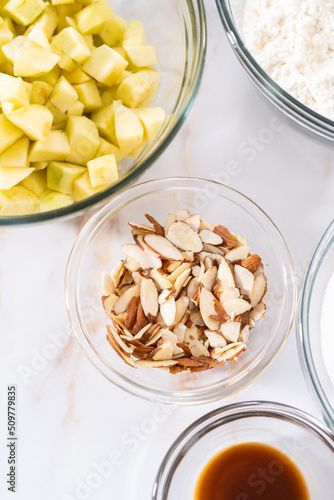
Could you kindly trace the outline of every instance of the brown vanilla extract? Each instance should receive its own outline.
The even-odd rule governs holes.
[[[292,460],[276,448],[260,443],[243,443],[228,448],[215,455],[207,464],[200,475],[195,488],[194,500],[310,500],[310,496],[302,473]]]

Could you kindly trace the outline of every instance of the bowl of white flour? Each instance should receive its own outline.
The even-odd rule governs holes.
[[[250,77],[257,87],[273,106],[302,129],[324,140],[332,146],[334,141],[334,1],[332,0],[216,0],[219,12],[230,42],[239,60]]]
[[[320,242],[313,256],[308,269],[300,299],[299,316],[298,321],[299,325],[299,352],[306,379],[319,404],[325,419],[329,426],[334,430],[334,220]]]

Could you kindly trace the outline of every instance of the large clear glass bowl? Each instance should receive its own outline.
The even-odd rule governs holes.
[[[184,431],[174,443],[167,453],[161,465],[154,486],[152,500],[193,500],[196,482],[205,465],[218,453],[224,449],[237,444],[251,442],[258,442],[274,447],[286,455],[297,465],[304,477],[312,500],[332,500],[334,487],[334,438],[326,427],[313,417],[299,410],[288,406],[267,402],[259,402],[255,401],[231,405],[216,410],[202,417]],[[260,494],[255,497],[260,498]]]
[[[25,224],[69,216],[101,204],[129,184],[133,182],[154,163],[178,132],[190,109],[198,89],[204,65],[206,44],[206,24],[203,0],[138,0],[134,1],[112,0],[112,5],[115,12],[128,20],[139,19],[145,24],[148,42],[156,46],[159,60],[157,68],[161,75],[161,84],[154,105],[163,107],[169,116],[154,142],[146,148],[136,160],[122,162],[123,167],[118,181],[110,187],[95,195],[67,207],[47,212],[21,216],[0,216],[0,225]]]
[[[131,188],[116,196],[89,220],[79,235],[69,259],[66,275],[66,303],[70,322],[75,336],[87,357],[109,380],[129,392],[147,399],[182,404],[191,404],[208,402],[227,396],[248,384],[261,374],[277,355],[286,340],[294,315],[296,293],[294,271],[290,256],[282,237],[273,223],[260,208],[247,198],[233,189],[211,181],[187,178],[170,178],[147,182]],[[240,356],[237,361],[200,373],[184,373],[173,375],[165,370],[141,368],[136,370],[128,365],[115,353],[106,340],[106,325],[109,321],[101,305],[101,276],[104,271],[110,271],[124,256],[121,249],[122,244],[133,241],[128,221],[145,222],[144,212],[152,214],[157,220],[164,221],[168,213],[177,209],[185,209],[192,213],[200,213],[204,220],[229,227],[232,231],[245,237],[251,249],[262,257],[268,279],[268,292],[265,298],[267,313],[252,331],[248,344],[249,349]]]
[[[275,83],[261,67],[247,49],[244,42],[243,29],[243,19],[246,0],[216,0],[217,7],[230,44],[239,61],[257,88],[260,92],[280,115],[286,118],[300,129],[312,136],[320,139],[328,145],[333,147],[334,135],[334,122],[315,112],[294,98]]]
[[[299,351],[305,377],[320,407],[326,421],[334,433],[334,383],[330,379],[324,356],[324,351],[325,347],[324,340],[321,335],[321,320],[323,312],[323,303],[326,291],[331,277],[334,272],[334,222],[332,222],[316,249],[309,265],[300,299],[299,315],[298,319],[299,333]],[[331,359],[332,367],[334,364],[334,353],[326,352],[327,362],[327,366]],[[333,337],[334,335],[334,325],[333,327]]]

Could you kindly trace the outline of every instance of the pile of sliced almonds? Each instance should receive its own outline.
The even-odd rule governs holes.
[[[178,373],[187,370],[197,372],[223,365],[225,361],[232,361],[246,349],[250,331],[265,314],[266,306],[262,301],[267,289],[267,281],[261,259],[257,254],[251,254],[244,238],[233,234],[223,225],[213,225],[202,220],[199,214],[191,215],[185,211],[181,210],[168,214],[163,228],[151,215],[145,214],[152,226],[130,222],[134,243],[121,246],[126,257],[109,273],[104,273],[102,281],[103,293],[102,301],[104,309],[111,321],[111,325],[107,325],[107,341],[129,366],[168,368],[171,373]]]

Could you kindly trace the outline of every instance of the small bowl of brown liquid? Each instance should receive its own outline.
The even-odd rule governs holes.
[[[289,406],[268,402],[246,402],[223,407],[208,414],[198,420],[184,431],[169,450],[160,467],[153,490],[152,500],[329,500],[334,500],[334,437],[326,426],[310,415]]]

